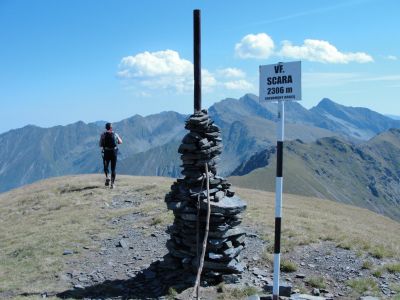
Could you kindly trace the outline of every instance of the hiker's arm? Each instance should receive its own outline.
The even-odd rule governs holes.
[[[117,133],[116,135],[118,144],[122,144],[123,142],[119,135]]]

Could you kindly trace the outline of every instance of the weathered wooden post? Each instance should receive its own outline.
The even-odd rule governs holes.
[[[194,112],[198,112],[201,111],[201,53],[201,17],[200,10],[197,9],[193,11],[193,37],[194,45],[193,49],[194,67]]]

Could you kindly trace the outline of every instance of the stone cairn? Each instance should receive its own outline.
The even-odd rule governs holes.
[[[173,225],[169,227],[170,238],[167,242],[169,254],[177,264],[177,269],[189,270],[195,273],[198,267],[205,230],[207,211],[207,194],[205,164],[208,163],[209,175],[209,190],[211,206],[211,212],[209,232],[203,271],[203,277],[209,281],[220,281],[229,274],[241,273],[244,267],[239,261],[239,254],[244,247],[245,241],[245,231],[238,226],[242,219],[240,213],[246,209],[246,205],[230,188],[231,184],[225,179],[217,175],[216,165],[218,160],[218,156],[222,151],[222,147],[220,130],[209,117],[205,109],[190,116],[185,125],[190,132],[184,137],[178,151],[181,155],[184,178],[174,182],[169,193],[165,197],[168,209],[172,210],[175,216]],[[197,225],[199,223],[199,243],[197,244]],[[198,210],[200,218],[197,224]]]

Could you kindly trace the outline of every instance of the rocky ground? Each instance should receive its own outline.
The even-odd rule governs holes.
[[[171,277],[167,278],[158,276],[156,269],[162,264],[163,258],[167,253],[165,244],[169,236],[164,225],[141,221],[148,217],[144,211],[112,219],[110,225],[117,224],[123,228],[117,236],[100,241],[101,249],[88,245],[83,246],[84,255],[78,259],[66,249],[64,254],[70,256],[67,271],[60,275],[60,279],[70,284],[71,289],[57,295],[62,298],[111,299],[124,299],[131,298],[144,299],[148,298],[189,299],[191,294],[190,283],[193,278],[185,278],[187,283],[177,282],[171,285]],[[292,299],[355,299],[351,288],[347,286],[348,280],[373,278],[379,282],[375,292],[383,298],[395,297],[396,291],[390,289],[395,284],[400,285],[400,273],[388,273],[373,277],[371,269],[366,268],[365,255],[341,248],[336,247],[334,243],[327,241],[297,247],[292,251],[283,255],[283,260],[292,263],[282,275],[282,282],[292,286]],[[243,274],[237,278],[230,278],[231,282],[213,287],[204,282],[200,292],[203,299],[228,299],[245,297],[254,292],[260,296],[268,294],[268,287],[272,282],[271,260],[264,249],[271,247],[270,243],[262,239],[256,228],[245,227],[247,233],[246,248],[241,252],[242,260],[247,266]],[[139,193],[114,196],[112,203],[104,205],[104,209],[111,210],[119,208],[139,207],[147,198]],[[372,257],[367,257],[374,266],[388,262]],[[313,294],[315,298],[303,294]],[[366,291],[367,295],[374,291]]]

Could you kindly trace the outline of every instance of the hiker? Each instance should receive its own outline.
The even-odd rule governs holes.
[[[105,186],[110,186],[111,189],[114,188],[115,184],[114,185],[116,174],[115,170],[116,168],[118,148],[117,145],[122,144],[122,140],[117,133],[113,132],[111,123],[106,123],[105,127],[106,131],[102,133],[100,138],[99,145],[102,148],[104,171],[106,178],[105,182]],[[110,183],[110,179],[108,175],[109,173],[109,165],[111,161],[111,185]]]

